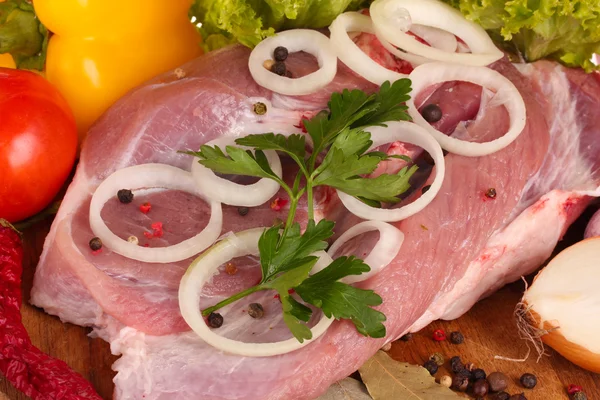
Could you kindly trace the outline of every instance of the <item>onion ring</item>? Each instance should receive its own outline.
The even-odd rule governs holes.
[[[352,227],[342,234],[329,248],[328,253],[332,259],[335,254],[345,242],[361,234],[376,230],[380,231],[380,236],[378,241],[364,261],[371,269],[369,272],[359,275],[348,276],[341,281],[348,284],[366,280],[378,273],[384,268],[391,263],[398,253],[404,240],[404,235],[399,229],[388,223],[380,221],[364,221]]]
[[[236,206],[255,207],[263,204],[276,194],[280,186],[276,181],[267,178],[263,178],[253,184],[247,185],[242,185],[217,176],[213,171],[194,160],[191,167],[191,173],[199,189],[212,199],[228,205]],[[273,172],[280,178],[282,177],[282,166],[279,157],[275,151],[271,150],[265,150],[265,155]],[[206,145],[219,146],[232,145],[237,137],[228,136],[224,136],[206,143]]]
[[[269,37],[260,42],[251,53],[249,59],[249,69],[252,76],[259,85],[275,92],[286,95],[307,95],[317,91],[333,81],[337,72],[337,60],[328,38],[317,31],[305,29],[295,29],[278,33],[274,36]],[[266,69],[263,65],[264,61],[272,58],[273,50],[279,46],[285,46],[290,53],[304,51],[313,55],[317,58],[320,69],[308,75],[298,78],[290,78],[278,75]]]
[[[429,63],[416,67],[410,75],[414,95],[407,102],[408,112],[416,124],[426,129],[440,144],[443,149],[456,154],[473,157],[487,155],[498,151],[511,144],[522,132],[526,124],[526,107],[521,95],[513,83],[498,72],[485,67],[454,65],[443,63]],[[502,96],[501,104],[505,105],[509,115],[511,124],[509,130],[501,137],[492,141],[483,143],[470,142],[453,138],[442,133],[429,124],[423,117],[415,106],[414,99],[421,91],[432,85],[450,81],[464,81],[476,84],[495,91],[497,96]]]
[[[312,338],[301,343],[295,338],[277,342],[267,343],[247,343],[223,337],[212,331],[207,325],[198,306],[200,293],[204,285],[218,272],[218,268],[224,263],[233,258],[250,254],[259,255],[258,241],[265,228],[256,228],[231,235],[219,242],[195,260],[190,266],[181,281],[179,289],[179,303],[182,316],[188,324],[200,338],[213,347],[228,353],[251,357],[264,357],[284,354],[304,347],[322,335],[327,330],[334,320],[323,315],[319,322],[311,329]]]
[[[408,77],[406,75],[390,70],[382,66],[373,60],[358,47],[350,38],[347,32],[354,31],[376,34],[370,17],[356,12],[346,12],[338,16],[329,27],[330,33],[330,39],[339,59],[354,72],[370,82],[375,84],[380,85],[386,81],[394,82],[397,80]]]
[[[372,149],[381,145],[398,141],[414,144],[426,150],[431,156],[436,165],[435,177],[428,191],[412,203],[393,209],[383,209],[371,207],[358,199],[337,189],[338,196],[346,208],[352,213],[364,219],[391,222],[402,220],[419,212],[427,206],[436,196],[442,185],[445,173],[444,155],[438,142],[423,128],[415,124],[405,121],[387,122],[388,127],[370,127],[365,129],[371,133]]]
[[[111,250],[120,255],[143,262],[168,263],[180,261],[196,255],[213,244],[220,235],[222,227],[222,210],[219,202],[209,200],[197,187],[190,173],[175,167],[164,164],[142,164],[118,170],[105,179],[98,187],[92,197],[89,214],[89,221],[92,232]],[[198,196],[209,202],[211,209],[211,214],[209,222],[202,232],[191,238],[171,246],[155,248],[146,248],[130,242],[119,237],[112,232],[101,218],[101,212],[104,205],[108,200],[116,196],[117,191],[126,187],[137,188],[159,187],[184,191]]]
[[[424,57],[433,61],[443,61],[468,65],[474,65],[481,66],[488,65],[505,55],[495,46],[484,29],[478,25],[466,19],[460,12],[445,4],[436,0],[421,0],[417,1],[405,0],[375,0],[370,7],[370,13],[375,29],[386,41],[408,53]],[[413,24],[425,25],[449,32],[462,39],[470,49],[472,53],[451,53],[423,44],[397,27],[393,19],[394,14],[401,8],[409,10]]]

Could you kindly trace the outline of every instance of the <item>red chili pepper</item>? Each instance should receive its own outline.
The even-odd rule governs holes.
[[[277,197],[271,203],[270,208],[275,211],[279,211],[288,204],[289,201],[288,200]]]
[[[443,329],[438,329],[434,331],[432,335],[433,340],[437,341],[439,341],[437,342],[446,340],[446,334]]]
[[[570,384],[567,389],[569,395],[572,395],[578,392],[582,392],[583,390],[584,389],[580,386],[574,384]]]
[[[34,400],[59,399],[68,399],[77,400],[81,399],[102,400],[88,381],[72,370],[62,361],[54,359],[33,346],[21,319],[20,308],[22,299],[21,290],[21,282],[23,250],[20,235],[5,221],[0,219],[0,372],[19,390]]]
[[[304,115],[303,114],[298,125],[294,125],[294,127],[295,127],[302,130],[303,133],[307,133],[307,130],[304,124],[304,121],[308,121],[309,119]]]
[[[159,238],[163,236],[164,235],[163,226],[162,222],[155,222],[151,224],[151,228],[153,231],[153,236],[157,238]]]
[[[97,255],[101,253],[102,251],[102,249],[97,249],[99,250],[92,251],[92,255]]]
[[[147,214],[150,210],[151,212],[151,204],[148,202],[146,202],[141,205],[140,206],[139,208],[142,213]]]
[[[153,238],[154,236],[153,232],[151,232],[145,231],[144,234],[145,237],[149,239]]]

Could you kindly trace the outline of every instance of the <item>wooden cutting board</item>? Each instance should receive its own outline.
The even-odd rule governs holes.
[[[467,362],[472,362],[488,372],[496,370],[502,371],[515,381],[510,388],[511,394],[523,391],[529,400],[555,400],[568,399],[565,389],[571,382],[584,388],[590,400],[600,400],[600,376],[586,371],[572,364],[550,349],[538,363],[534,353],[524,362],[516,362],[493,360],[496,355],[518,359],[527,355],[527,344],[519,338],[512,313],[523,291],[523,283],[519,282],[506,287],[491,297],[480,302],[467,314],[452,322],[435,322],[418,333],[408,342],[394,342],[390,355],[398,360],[422,365],[435,352],[441,352],[446,359],[457,355]],[[108,344],[99,339],[92,339],[87,336],[90,330],[69,324],[62,324],[58,318],[47,315],[41,310],[29,305],[28,301],[35,268],[47,233],[50,226],[50,220],[38,224],[25,232],[25,254],[23,283],[24,293],[23,320],[34,344],[47,353],[64,361],[90,381],[104,399],[112,399],[113,388],[111,364],[118,358],[111,355]],[[463,333],[466,339],[463,345],[452,345],[447,341],[439,343],[430,339],[434,329],[444,329],[447,333],[456,330]],[[534,373],[538,378],[538,386],[532,390],[518,389],[518,377],[525,372]],[[5,396],[11,400],[20,400],[28,398],[19,393],[0,376],[0,400]],[[561,247],[580,239],[583,225],[590,215],[591,209],[570,231]],[[446,373],[442,368],[435,376],[439,377]]]

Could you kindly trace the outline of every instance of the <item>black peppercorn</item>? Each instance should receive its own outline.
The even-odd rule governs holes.
[[[536,376],[530,373],[524,373],[520,378],[520,382],[523,387],[527,389],[531,389],[535,387],[537,383],[537,379]]]
[[[490,397],[490,400],[509,400],[510,396],[507,392],[503,391],[499,392]]]
[[[89,246],[93,251],[97,251],[101,249],[103,245],[101,240],[97,237],[93,237],[89,242]]]
[[[264,310],[262,305],[258,303],[252,303],[249,305],[248,314],[253,318],[258,319],[262,318],[264,314]]]
[[[405,342],[409,341],[412,337],[413,336],[412,333],[408,333],[404,335],[400,338],[401,341],[405,341]]]
[[[214,313],[209,314],[208,319],[208,325],[213,328],[218,328],[222,326],[223,324],[223,317],[221,314],[213,312]]]
[[[508,385],[508,377],[504,374],[500,372],[492,372],[487,378],[488,382],[490,386],[490,390],[494,392],[498,392],[502,391],[506,389]]]
[[[463,368],[463,369],[456,372],[456,375],[460,375],[466,377],[469,381],[473,382],[474,381],[472,372],[465,368]]]
[[[241,216],[246,216],[249,212],[249,208],[247,207],[238,207],[238,214]]]
[[[588,399],[585,393],[581,391],[574,393],[572,397],[573,400],[588,400]]]
[[[485,196],[488,198],[492,199],[496,198],[497,193],[495,188],[490,188],[486,191]]]
[[[422,190],[422,194],[424,194],[430,189],[431,185],[427,185],[423,187]]]
[[[464,365],[463,364],[458,356],[457,356],[450,358],[450,364],[451,368],[454,373],[457,373],[465,369]]]
[[[443,116],[441,108],[438,105],[434,104],[430,104],[426,106],[421,110],[421,113],[423,117],[427,122],[432,123],[438,122],[442,117]]]
[[[527,399],[524,394],[525,393],[519,393],[521,394],[516,394],[509,397],[509,400],[527,400]]]
[[[275,62],[271,68],[271,71],[276,74],[281,76],[285,76],[286,74],[287,69],[285,63],[283,62],[277,61],[279,62]]]
[[[462,344],[464,341],[464,337],[461,332],[456,331],[450,333],[450,339],[451,343],[456,344]]]
[[[428,371],[431,375],[435,375],[435,374],[438,370],[438,366],[434,360],[427,360],[423,365],[424,368],[428,370]]]
[[[452,386],[453,389],[458,391],[465,392],[469,385],[469,379],[461,375],[455,375],[453,379]]]
[[[479,369],[475,369],[472,371],[473,379],[476,381],[482,379],[486,379],[486,377],[487,377],[485,372],[483,369],[477,368]]]
[[[282,46],[277,46],[279,47],[276,47],[273,54],[273,58],[277,61],[285,61],[287,58],[289,54],[288,49]]]
[[[486,396],[489,390],[489,386],[488,382],[484,379],[480,379],[476,380],[473,386],[473,391],[474,395],[478,397],[482,397]]]
[[[118,200],[123,204],[127,204],[131,203],[134,197],[134,195],[132,191],[128,189],[120,189],[117,193]]]

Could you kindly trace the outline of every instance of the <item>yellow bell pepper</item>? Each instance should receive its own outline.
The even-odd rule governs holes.
[[[16,68],[15,63],[13,58],[10,54],[6,53],[2,54],[0,54],[0,67],[11,68]]]
[[[39,19],[53,34],[49,41],[46,62],[46,76],[60,91],[69,103],[76,117],[80,138],[84,137],[91,124],[110,106],[132,88],[157,75],[193,59],[201,54],[200,36],[189,20],[188,13],[192,0],[34,0],[35,11]]]

